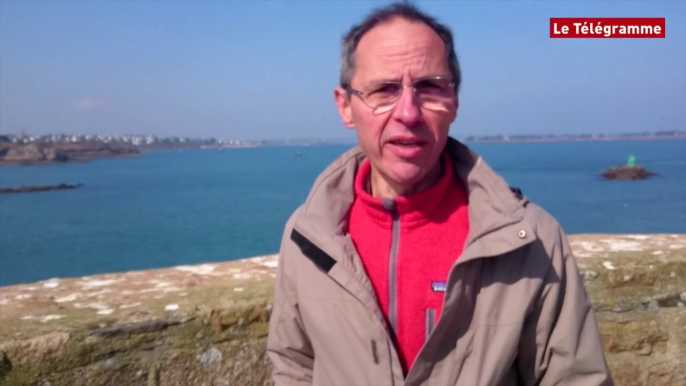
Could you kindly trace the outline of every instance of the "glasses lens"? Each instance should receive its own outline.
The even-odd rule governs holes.
[[[431,79],[418,81],[415,85],[417,96],[421,103],[422,107],[430,110],[439,111],[448,111],[454,100],[454,93],[451,82],[445,79]]]
[[[368,104],[375,107],[384,105],[395,102],[396,97],[397,99],[402,92],[402,85],[389,83],[375,86],[371,90],[366,92],[366,100]]]

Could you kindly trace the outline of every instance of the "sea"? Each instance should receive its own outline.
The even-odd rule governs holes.
[[[328,145],[324,146],[236,148],[223,150],[150,151],[137,158],[96,160],[88,163],[14,167],[0,167],[0,187],[15,188],[25,185],[82,184],[78,189],[52,192],[0,195],[0,286],[97,274],[226,261],[277,253],[285,222],[294,209],[302,203],[319,173],[351,145]],[[686,233],[686,141],[632,141],[469,144],[475,151],[512,186],[520,188],[527,197],[553,215],[568,234],[608,233],[627,234]],[[632,154],[639,164],[656,173],[656,177],[641,181],[621,182],[604,180],[599,175],[609,167],[624,165]]]

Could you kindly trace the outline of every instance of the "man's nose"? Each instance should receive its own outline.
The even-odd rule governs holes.
[[[393,113],[393,118],[401,122],[407,126],[410,126],[416,123],[421,117],[421,112],[419,102],[415,95],[414,88],[410,86],[411,87],[404,87]]]

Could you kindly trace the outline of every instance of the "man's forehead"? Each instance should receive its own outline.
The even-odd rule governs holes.
[[[413,78],[437,75],[442,75],[448,68],[448,64],[444,41],[429,27],[420,23],[397,20],[377,26],[368,32],[361,40],[357,48],[355,58],[356,75],[367,80],[400,80],[407,72]]]

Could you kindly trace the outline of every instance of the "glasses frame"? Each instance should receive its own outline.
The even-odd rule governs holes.
[[[427,77],[414,80],[410,86],[406,86],[400,82],[389,81],[385,82],[381,82],[377,84],[378,86],[390,84],[399,85],[402,91],[398,95],[397,99],[393,103],[383,107],[388,109],[381,112],[375,112],[381,107],[377,106],[370,106],[365,99],[370,94],[359,90],[354,89],[349,86],[343,88],[350,94],[358,96],[362,102],[376,114],[381,114],[393,110],[397,104],[405,88],[411,87],[413,90],[413,96],[417,98],[417,91],[416,84],[423,81],[432,80],[449,80],[449,87],[455,94],[452,98],[456,97],[455,81],[450,78],[442,76],[435,76],[431,77]]]

